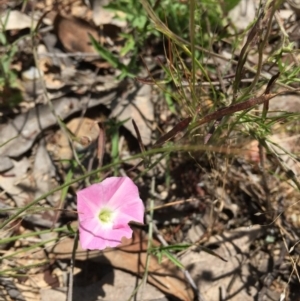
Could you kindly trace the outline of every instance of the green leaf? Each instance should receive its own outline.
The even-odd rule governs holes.
[[[154,248],[151,249],[150,252],[155,255],[158,259],[158,262],[161,263],[163,255],[164,256],[166,257],[177,266],[180,268],[184,269],[184,267],[181,262],[177,259],[175,255],[174,255],[169,251],[182,251],[187,249],[187,248],[191,246],[188,244],[177,244],[179,245],[162,246]]]
[[[105,48],[90,34],[89,35],[90,39],[93,46],[99,54],[100,55],[102,59],[106,60],[107,62],[111,64],[111,66],[123,72],[122,73],[122,74],[130,77],[134,77],[136,75],[131,74],[128,69],[128,67],[119,61],[118,58],[113,55],[110,51]]]
[[[240,1],[241,0],[225,0],[224,3],[224,8],[226,13],[233,9]]]
[[[191,246],[190,244],[177,244],[177,245],[161,246],[157,248],[152,249],[154,250],[161,251],[181,251],[185,250]]]
[[[117,68],[120,66],[120,62],[118,60],[111,52],[106,49],[97,41],[95,39],[90,33],[88,33],[92,44],[101,57],[102,58],[104,59],[112,65],[112,67]]]
[[[167,251],[163,251],[162,253],[172,262],[177,266],[182,269],[186,269],[185,268],[183,265],[174,255]]]
[[[7,44],[7,40],[5,35],[1,32],[0,33],[0,42],[2,45],[6,45]]]
[[[77,230],[78,229],[73,229],[71,223],[67,223],[66,225],[68,230],[71,234],[76,234]]]
[[[121,50],[120,53],[121,56],[125,56],[128,52],[135,49],[135,46],[136,44],[132,36],[128,36],[126,42],[124,46]]]

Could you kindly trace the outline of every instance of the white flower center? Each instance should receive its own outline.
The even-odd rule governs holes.
[[[101,210],[98,216],[98,217],[101,223],[106,224],[111,224],[113,221],[113,213],[110,209],[105,208],[101,209]]]

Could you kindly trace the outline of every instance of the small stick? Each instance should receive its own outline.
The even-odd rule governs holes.
[[[283,91],[278,93],[271,94],[270,91],[274,85],[280,74],[279,72],[272,77],[268,83],[264,93],[260,96],[252,98],[249,99],[243,102],[233,104],[233,105],[223,108],[220,109],[212,113],[205,116],[197,122],[196,123],[192,128],[192,129],[209,122],[215,120],[219,120],[223,117],[234,113],[240,111],[246,110],[251,108],[257,105],[262,104],[268,103],[268,101],[278,95],[285,93],[287,91]]]
[[[161,136],[153,146],[153,147],[157,147],[163,144],[168,141],[174,137],[180,132],[181,132],[187,128],[192,119],[191,117],[187,117],[174,126],[174,128],[165,134],[166,135]]]

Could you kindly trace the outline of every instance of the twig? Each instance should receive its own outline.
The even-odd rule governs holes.
[[[258,54],[259,54],[258,58],[257,71],[253,80],[249,87],[247,87],[247,88],[244,95],[248,95],[255,86],[259,79],[263,64],[263,51],[267,43],[268,39],[271,29],[273,17],[276,9],[275,5],[275,1],[272,1],[269,7],[267,3],[266,6],[263,19],[262,20],[260,26],[263,28],[260,28],[259,32],[260,36],[259,37],[261,40],[258,47]],[[267,23],[267,26],[265,30],[265,27],[265,23]]]
[[[204,124],[208,123],[212,121],[217,120],[224,116],[233,114],[234,113],[239,111],[243,111],[251,108],[257,105],[262,104],[267,101],[275,97],[284,93],[287,91],[283,91],[279,93],[269,94],[264,94],[260,96],[249,99],[243,102],[233,104],[233,105],[223,108],[220,109],[203,117],[203,118],[198,121],[192,126],[190,130],[193,130]]]
[[[73,279],[74,265],[76,253],[77,248],[78,244],[78,237],[79,239],[78,229],[75,235],[73,248],[72,252],[72,256],[70,262],[70,272],[69,277],[68,292],[67,301],[72,301],[73,299]]]
[[[84,58],[88,57],[92,57],[99,58],[99,54],[93,53],[76,52],[74,53],[51,53],[47,52],[49,53],[39,53],[39,56],[44,57],[57,57],[61,58],[72,57],[84,57]]]

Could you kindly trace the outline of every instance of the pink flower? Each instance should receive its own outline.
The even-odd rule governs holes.
[[[115,247],[120,244],[123,237],[132,238],[132,230],[128,224],[131,220],[139,223],[143,223],[144,209],[143,203],[139,196],[138,188],[129,177],[110,177],[99,183],[93,185],[77,192],[77,205],[79,220],[79,236],[80,243],[83,249],[97,250],[101,250],[107,247]]]

